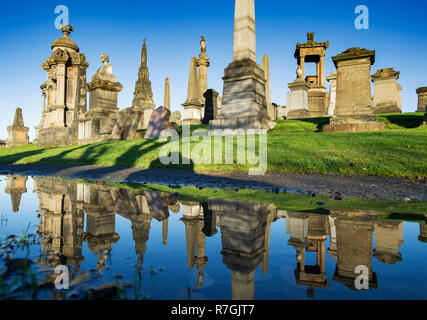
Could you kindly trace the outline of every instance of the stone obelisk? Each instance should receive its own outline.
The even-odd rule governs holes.
[[[256,62],[255,8],[254,0],[236,0],[235,5],[234,51],[234,61],[225,69],[223,95],[221,113],[218,118],[210,122],[210,134],[215,135],[231,135],[243,133],[241,129],[253,129],[260,133],[264,130],[273,128],[275,124],[268,115],[266,96],[266,84],[265,73]]]
[[[185,108],[184,114],[183,121],[187,121],[191,124],[201,124],[201,113],[202,103],[200,99],[200,94],[198,82],[197,71],[197,60],[194,56],[191,60],[190,69],[190,73],[189,77],[187,98],[186,102],[181,105]]]
[[[165,80],[165,86],[164,103],[164,107],[170,110],[170,79],[167,77]]]
[[[8,140],[6,146],[7,148],[25,145],[29,144],[29,135],[28,137],[29,128],[24,126],[23,116],[22,114],[22,110],[21,108],[17,108],[15,114],[13,125],[8,127],[7,129],[8,133]]]
[[[269,56],[267,55],[263,55],[262,60],[262,68],[265,74],[266,82],[266,97],[268,112],[269,117],[270,116],[271,120],[275,120],[275,112],[273,104],[272,106],[271,95],[271,90],[270,69],[270,63]]]

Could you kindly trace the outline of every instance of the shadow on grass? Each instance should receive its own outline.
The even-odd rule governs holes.
[[[378,115],[378,120],[381,121],[381,119],[386,119],[389,123],[394,124],[403,128],[412,129],[412,128],[416,128],[423,124],[423,116],[422,114],[418,115],[414,114],[409,115],[401,114],[402,115],[397,114],[389,115],[386,114],[382,115]]]
[[[328,125],[330,122],[330,118],[328,117],[321,117],[317,118],[313,118],[299,119],[294,119],[303,122],[311,123],[317,126],[317,131],[315,132],[322,132],[322,129],[324,125]]]

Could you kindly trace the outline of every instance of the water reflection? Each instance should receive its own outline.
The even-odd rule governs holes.
[[[67,265],[71,272],[71,279],[75,279],[80,273],[84,261],[83,250],[84,241],[97,260],[95,269],[102,272],[108,264],[111,252],[121,236],[116,230],[116,219],[118,215],[130,221],[137,259],[134,263],[140,273],[142,269],[153,219],[162,225],[162,244],[167,255],[170,212],[177,214],[182,212],[181,221],[184,225],[188,269],[197,270],[197,282],[193,289],[197,290],[203,287],[209,259],[218,259],[220,253],[224,264],[230,272],[231,298],[238,300],[255,300],[256,271],[259,267],[262,274],[269,274],[271,226],[280,220],[286,219],[286,234],[290,237],[282,246],[295,251],[294,279],[296,286],[305,288],[308,297],[314,298],[318,289],[328,290],[332,282],[340,283],[355,291],[356,267],[362,265],[369,269],[369,289],[378,288],[378,277],[373,268],[373,256],[381,263],[393,265],[403,261],[400,249],[403,244],[403,222],[380,220],[382,213],[363,210],[331,209],[329,215],[301,212],[288,212],[279,210],[272,204],[256,202],[212,198],[206,203],[179,201],[175,194],[114,188],[101,184],[93,184],[42,177],[35,178],[34,189],[39,201],[39,211],[38,234],[43,238],[41,245],[43,253],[38,260],[40,267],[52,270],[56,265]],[[27,177],[8,176],[6,191],[11,196],[13,212],[18,212],[22,194],[26,192]],[[214,237],[221,237],[221,251],[214,257],[207,257],[207,243]],[[420,223],[419,241],[427,243],[427,224]],[[335,261],[335,271],[328,275],[326,266],[327,254]],[[45,282],[53,282],[56,275],[52,272],[46,275]],[[280,279],[275,280],[279,286]]]

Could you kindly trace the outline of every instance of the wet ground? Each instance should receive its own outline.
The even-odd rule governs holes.
[[[0,299],[122,299],[193,300],[263,299],[276,300],[311,299],[427,299],[427,280],[423,273],[427,259],[427,225],[421,216],[419,223],[385,219],[382,212],[354,209],[332,209],[327,213],[281,210],[271,203],[213,198],[201,202],[180,200],[178,195],[147,190],[121,189],[103,184],[43,177],[0,176]],[[61,269],[68,271],[69,289],[58,288],[57,284],[63,285]],[[63,168],[58,170],[58,175],[77,173]],[[112,172],[98,172],[97,179]],[[86,166],[86,170],[103,170]]]
[[[395,178],[375,177],[360,177],[327,176],[304,174],[278,174],[255,177],[242,174],[229,175],[209,174],[199,174],[191,171],[156,169],[146,169],[115,167],[77,166],[51,166],[29,165],[8,165],[0,164],[0,174],[15,174],[37,176],[49,176],[93,180],[104,180],[118,182],[163,184],[167,185],[192,186],[207,188],[229,188],[250,189],[270,191],[277,189],[298,192],[309,192],[323,194],[334,194],[338,192],[346,196],[370,199],[399,200],[407,198],[423,201],[427,201],[427,185],[425,180],[415,181]]]

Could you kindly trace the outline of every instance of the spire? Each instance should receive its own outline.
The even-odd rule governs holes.
[[[141,66],[143,66],[147,67],[147,52],[146,39],[142,40],[144,41],[142,49],[141,60]]]
[[[141,109],[145,109],[150,108],[154,109],[154,105],[152,89],[151,82],[149,79],[149,73],[147,63],[147,52],[146,39],[144,39],[144,43],[142,48],[141,61],[141,65],[138,74],[138,79],[135,86],[134,99],[132,105],[132,107]]]
[[[200,101],[199,92],[198,78],[197,71],[197,60],[194,56],[191,60],[188,87],[187,98],[187,102],[194,101]]]

